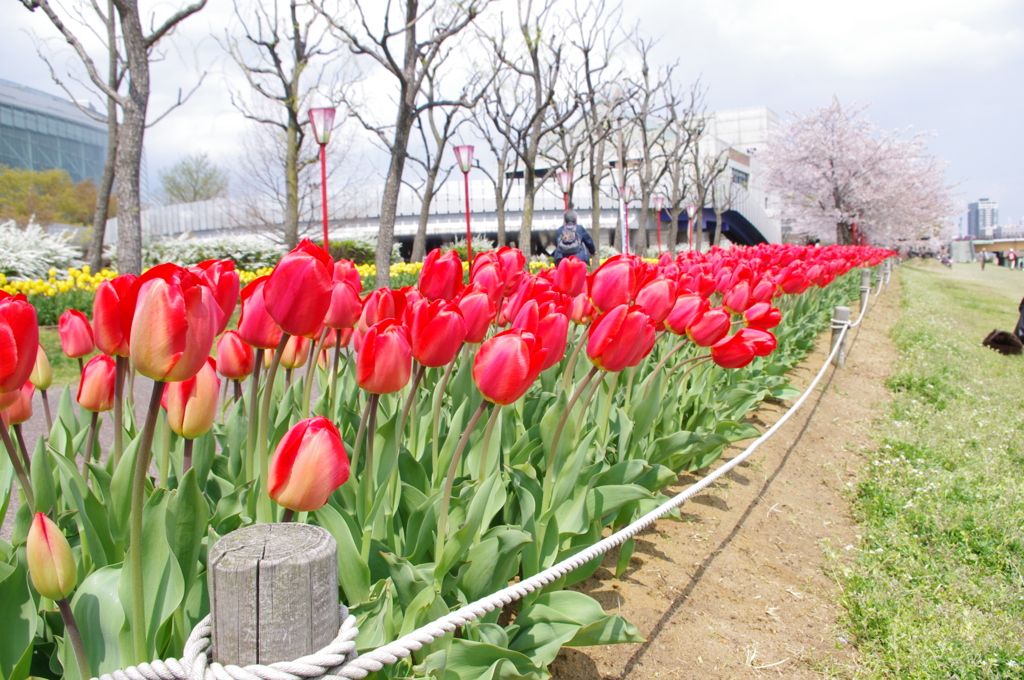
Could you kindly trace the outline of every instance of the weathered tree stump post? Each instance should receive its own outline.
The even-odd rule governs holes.
[[[870,268],[861,268],[861,274],[860,291],[861,295],[860,302],[860,310],[863,311],[868,303],[871,291],[871,278],[872,272]]]
[[[337,544],[326,529],[304,524],[253,524],[226,535],[213,546],[209,558],[209,586],[212,621],[212,661],[227,665],[268,664],[296,659],[322,649],[338,635],[339,623]]]
[[[841,336],[843,329],[849,325],[851,314],[850,308],[845,306],[835,306],[832,321],[832,334],[830,348],[830,353],[834,349]],[[842,342],[840,348],[833,359],[833,363],[837,368],[841,368],[845,365],[847,336],[842,334]]]

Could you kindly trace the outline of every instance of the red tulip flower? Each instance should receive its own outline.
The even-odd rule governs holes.
[[[742,328],[736,333],[742,340],[750,344],[753,348],[756,355],[764,357],[770,355],[777,347],[777,342],[775,336],[770,332],[765,330],[752,328]]]
[[[339,432],[336,426],[322,415],[298,421],[284,436],[278,445],[270,462],[268,477],[268,492],[271,498],[280,505],[294,511],[315,511],[325,505],[331,493],[347,481],[350,471],[350,464]]]
[[[187,270],[172,264],[163,264],[151,269],[136,280],[125,303],[134,306],[135,310],[131,325],[130,354],[133,364],[138,372],[154,380],[172,382],[186,380],[197,374],[209,357],[216,331],[216,306],[209,288],[196,276]]]
[[[480,344],[485,339],[487,332],[497,313],[496,305],[487,290],[480,284],[475,283],[465,288],[457,303],[466,325],[466,333],[465,342],[473,344]]]
[[[655,325],[641,306],[621,304],[615,307],[595,319],[588,330],[587,354],[592,363],[600,369],[610,372],[617,372],[629,367],[636,366],[650,350],[653,345],[655,337]]]
[[[245,378],[253,372],[255,365],[255,357],[252,347],[243,341],[237,331],[232,330],[224,333],[219,340],[216,347],[217,367],[221,375],[228,379],[240,380]]]
[[[344,259],[340,259],[334,263],[333,274],[333,282],[347,282],[357,293],[361,293],[363,288],[362,283],[362,279],[354,262]]]
[[[668,330],[677,335],[682,335],[686,333],[687,329],[697,323],[710,309],[710,304],[706,299],[697,294],[685,294],[677,297],[671,311],[665,319],[665,325]]]
[[[461,348],[467,334],[467,326],[457,303],[440,300],[429,302],[423,299],[412,308],[410,329],[412,356],[423,365],[429,367],[441,367],[451,362]]]
[[[83,409],[96,413],[108,411],[113,408],[115,399],[115,373],[116,365],[114,359],[104,354],[99,354],[92,358],[85,366],[79,386],[77,397],[77,401]]]
[[[16,392],[17,397],[14,403],[0,411],[4,426],[9,427],[15,425],[21,424],[31,419],[33,413],[32,408],[32,400],[35,390],[35,386],[30,382],[26,382],[21,389]]]
[[[741,314],[747,310],[753,302],[749,284],[745,281],[738,281],[727,291],[723,294],[723,306],[729,311],[734,313]]]
[[[356,381],[362,389],[375,394],[389,394],[400,391],[408,382],[411,372],[412,349],[410,343],[408,329],[395,319],[386,319],[370,327],[363,338],[357,354],[356,369]]]
[[[755,284],[751,290],[751,297],[754,302],[770,302],[778,291],[778,287],[769,276],[764,276]]]
[[[286,369],[295,369],[304,366],[312,347],[312,341],[307,337],[295,335],[297,336],[290,336],[283,350],[280,361],[280,365]]]
[[[758,302],[747,309],[744,313],[744,320],[747,327],[759,329],[766,331],[778,325],[781,321],[781,313],[779,309],[774,308],[767,302]]]
[[[319,334],[330,306],[334,266],[333,260],[321,247],[314,245],[308,238],[302,240],[297,247],[283,257],[270,276],[264,288],[264,297],[267,311],[284,332],[294,336],[312,337]]]
[[[505,246],[497,250],[497,257],[501,264],[505,283],[504,291],[504,295],[508,295],[517,288],[520,282],[525,275],[526,258],[523,252],[516,248]]]
[[[423,297],[430,301],[443,300],[449,301],[454,300],[463,287],[463,272],[462,263],[457,252],[452,250],[442,254],[440,249],[433,249],[424,259],[418,282],[418,288]]]
[[[352,286],[351,282],[344,280],[335,280],[332,285],[330,305],[324,321],[325,325],[333,329],[352,328],[356,326],[362,311],[363,303],[359,295],[359,290]]]
[[[590,301],[586,291],[574,297],[569,308],[569,319],[574,323],[581,325],[588,324],[596,315],[596,311]]]
[[[28,380],[36,361],[38,349],[38,327],[35,309],[21,296],[0,297],[0,392],[8,393],[17,391]]]
[[[188,269],[195,274],[211,289],[219,314],[216,328],[218,335],[225,330],[234,312],[239,300],[240,281],[233,260],[207,260]]]
[[[402,292],[389,289],[383,288],[376,290],[369,294],[364,302],[358,324],[359,332],[365,335],[370,327],[385,319],[401,319],[404,314],[407,303],[406,297]]]
[[[7,409],[17,402],[20,396],[20,390],[16,390],[9,392],[0,392],[0,413],[3,413]]]
[[[721,340],[728,334],[731,327],[731,316],[725,309],[718,307],[707,311],[697,322],[686,328],[686,334],[693,343],[702,347],[709,347]]]
[[[78,310],[68,309],[61,314],[58,321],[58,331],[62,350],[69,358],[76,359],[86,356],[92,352],[95,348],[91,326],[86,316]]]
[[[125,274],[100,283],[95,294],[93,309],[93,329],[96,346],[100,351],[110,356],[128,357],[131,321],[135,308],[128,309],[123,302],[129,295],[132,286],[137,278],[131,274]]]
[[[591,276],[589,290],[592,303],[599,312],[606,312],[619,305],[632,303],[635,294],[637,282],[637,274],[635,264],[628,256],[618,255],[604,262]]]
[[[752,362],[756,355],[753,344],[747,341],[744,337],[737,333],[722,340],[711,346],[711,352],[712,360],[718,365],[726,369],[741,368]]]
[[[187,439],[194,439],[209,431],[217,414],[218,396],[221,381],[217,375],[217,365],[213,358],[208,358],[202,369],[192,379],[166,384],[160,403],[166,411],[168,424],[173,432]]]
[[[535,300],[530,300],[523,306],[511,327],[534,335],[548,353],[542,365],[542,370],[546,370],[560,361],[564,356],[568,332],[568,318],[565,313],[552,303],[545,303],[542,308]]]
[[[473,366],[473,378],[478,388],[485,399],[499,405],[511,404],[524,395],[542,371],[547,352],[537,338],[531,334],[520,330],[510,329],[494,336],[483,343],[476,355]]]
[[[586,263],[576,257],[564,257],[554,271],[554,284],[563,294],[574,297],[586,290],[586,279],[588,271]]]
[[[636,295],[636,304],[641,305],[656,325],[663,323],[672,310],[677,298],[677,287],[674,281],[663,277],[656,277],[644,285]]]
[[[264,296],[264,288],[270,276],[262,276],[249,283],[241,292],[242,308],[238,326],[238,333],[241,339],[250,346],[266,350],[273,350],[277,348],[283,333],[281,329],[266,311]]]

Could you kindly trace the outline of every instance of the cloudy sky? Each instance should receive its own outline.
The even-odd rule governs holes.
[[[1020,224],[1024,218],[1024,166],[1019,157],[1024,148],[1024,1],[1014,0],[887,0],[631,0],[626,3],[626,23],[638,22],[645,32],[660,39],[655,54],[663,62],[679,60],[681,76],[701,79],[709,88],[707,100],[710,110],[767,105],[783,116],[825,105],[834,94],[843,102],[871,105],[866,115],[883,128],[934,132],[930,150],[949,161],[948,180],[959,185],[959,199],[965,204],[982,196],[999,201],[1002,224]],[[169,43],[164,62],[154,66],[154,91],[150,111],[159,111],[176,98],[179,87],[187,89],[203,69],[209,72],[197,95],[147,134],[147,156],[151,187],[155,187],[157,174],[187,151],[203,151],[224,164],[239,162],[243,123],[226,96],[237,76],[214,40],[232,20],[227,0],[211,0],[210,6],[188,21]],[[43,16],[28,13],[16,0],[0,0],[6,4],[0,32],[0,77],[59,94],[35,49],[39,39],[55,35]],[[72,61],[57,42],[42,46],[54,55],[58,69]],[[156,14],[164,16],[181,2],[154,2]]]

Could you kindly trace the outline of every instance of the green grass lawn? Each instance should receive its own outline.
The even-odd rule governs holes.
[[[979,345],[991,329],[1013,330],[1024,289],[1024,272],[959,264],[951,271],[932,262],[911,261],[901,267],[902,317],[892,332],[900,357],[888,385],[894,397],[878,427],[879,449],[870,454],[852,502],[864,539],[855,563],[837,568],[847,614],[845,624],[862,652],[857,676],[895,678],[1024,678],[1024,356],[1003,356]]]

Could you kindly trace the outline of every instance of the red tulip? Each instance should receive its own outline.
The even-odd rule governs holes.
[[[269,276],[262,276],[249,283],[241,292],[242,308],[238,326],[238,334],[243,341],[252,347],[268,350],[276,350],[282,335],[282,330],[266,311],[264,296],[264,289]]]
[[[38,327],[35,309],[21,296],[0,297],[0,392],[16,392],[28,380],[36,360],[39,342]]]
[[[685,334],[687,329],[699,321],[710,308],[708,301],[700,295],[694,294],[683,294],[677,298],[670,313],[665,319],[666,328],[673,333],[679,335]]]
[[[718,307],[708,311],[697,321],[686,328],[686,334],[693,343],[702,347],[708,347],[715,344],[727,335],[731,327],[731,316],[725,309]]]
[[[238,303],[240,284],[233,260],[207,260],[188,269],[195,274],[211,289],[219,313],[216,329],[218,335],[225,330]]]
[[[0,411],[4,426],[8,427],[26,422],[33,416],[32,405],[32,400],[35,390],[35,386],[30,382],[26,382],[19,391],[15,393],[17,397],[14,403]]]
[[[361,293],[363,288],[361,276],[354,262],[344,259],[340,259],[334,263],[333,272],[333,282],[347,282],[357,293]]]
[[[744,341],[749,343],[753,347],[754,351],[757,356],[768,356],[777,348],[777,342],[775,336],[766,330],[751,328],[742,328],[737,333]]]
[[[636,304],[641,305],[656,325],[664,322],[672,310],[677,298],[677,286],[674,282],[664,277],[656,277],[643,286],[636,295]]]
[[[500,325],[504,326],[512,322],[518,315],[523,306],[530,300],[535,300],[539,303],[546,301],[559,294],[554,289],[554,285],[549,281],[537,276],[528,275],[522,279],[518,288],[505,302],[501,311]]]
[[[78,310],[68,309],[61,314],[58,321],[58,332],[62,349],[67,356],[73,359],[84,357],[91,353],[95,348],[91,326],[86,316]]]
[[[626,255],[617,255],[605,262],[591,275],[589,291],[591,300],[595,308],[600,312],[606,312],[619,305],[632,303],[635,294],[637,281],[637,274],[634,262]]]
[[[457,303],[466,325],[466,335],[465,342],[473,344],[480,344],[485,338],[490,325],[494,320],[497,313],[496,305],[486,289],[480,284],[475,283],[465,288]]]
[[[339,432],[336,426],[322,415],[300,421],[287,432],[278,445],[270,462],[268,477],[268,492],[271,498],[281,506],[296,511],[315,511],[325,505],[331,493],[347,481],[350,471],[350,464]]]
[[[718,365],[724,368],[741,368],[752,362],[756,355],[753,345],[738,333],[722,340],[711,346],[711,352],[712,360]]]
[[[753,287],[751,291],[751,298],[756,302],[770,302],[771,300],[778,291],[778,287],[769,276],[763,276]]]
[[[400,390],[410,381],[412,350],[410,345],[408,329],[395,319],[385,319],[370,327],[363,338],[357,355],[356,368],[356,379],[360,387],[369,392],[376,394],[390,394]]]
[[[569,317],[572,322],[581,325],[587,324],[595,317],[597,313],[590,301],[589,296],[584,292],[574,297],[570,304]]]
[[[440,367],[449,364],[461,348],[467,334],[467,326],[457,303],[440,300],[429,302],[425,300],[419,302],[412,308],[410,329],[412,356],[426,367]]]
[[[68,541],[53,521],[41,512],[37,512],[32,521],[26,540],[26,559],[30,576],[33,584],[40,595],[53,600],[63,600],[73,592],[77,584],[77,566]]]
[[[11,406],[17,402],[20,396],[20,390],[16,390],[9,392],[0,392],[0,413],[2,413]]]
[[[564,356],[568,331],[568,317],[552,303],[545,303],[542,309],[535,300],[530,300],[522,308],[513,323],[512,327],[535,336],[547,353],[545,360],[542,365],[542,370],[546,370],[560,361]]]
[[[723,296],[723,306],[732,313],[742,314],[753,302],[751,297],[749,284],[745,281],[739,281],[734,284],[732,288],[725,292]]]
[[[521,250],[505,246],[497,250],[497,257],[501,264],[505,285],[503,294],[508,295],[517,288],[520,282],[525,275],[526,259],[524,254]]]
[[[287,369],[295,369],[304,366],[311,350],[312,341],[307,337],[295,335],[290,337],[284,347],[280,361],[280,365]]]
[[[623,304],[615,307],[595,319],[588,330],[587,354],[593,364],[604,371],[615,372],[637,365],[650,350],[653,345],[655,337],[655,324],[639,305],[630,306]]]
[[[194,439],[206,433],[212,427],[217,411],[220,380],[217,374],[217,365],[211,357],[194,377],[188,380],[166,384],[160,403],[167,412],[167,420],[171,430],[186,439]]]
[[[747,327],[760,329],[766,331],[778,325],[781,321],[781,311],[772,307],[769,302],[758,302],[747,309],[744,313],[744,319]]]
[[[424,259],[418,282],[418,289],[426,299],[431,301],[442,300],[453,301],[463,287],[463,272],[462,263],[457,252],[452,250],[442,254],[440,249],[433,249]]]
[[[371,292],[364,302],[358,324],[359,331],[365,335],[370,327],[385,319],[400,319],[404,314],[407,303],[406,297],[402,292],[383,288]]]
[[[559,263],[554,272],[554,285],[564,294],[574,297],[586,290],[586,279],[588,271],[586,263],[576,257],[565,257]]]
[[[341,280],[335,280],[332,285],[331,298],[331,303],[324,321],[325,325],[333,329],[352,328],[358,323],[363,304],[359,296],[359,291],[349,281]]]
[[[172,264],[163,264],[151,269],[135,281],[126,302],[135,309],[131,325],[130,354],[133,364],[138,372],[155,380],[173,382],[190,379],[201,369],[210,354],[216,330],[215,306],[210,289],[189,271]]]
[[[96,347],[102,352],[110,356],[128,357],[131,321],[135,308],[128,309],[123,302],[129,295],[137,276],[128,273],[100,283],[95,294],[93,309],[93,328]]]
[[[539,375],[548,352],[533,335],[516,329],[510,329],[494,336],[483,343],[476,355],[473,366],[473,378],[478,388],[486,400],[502,405],[511,404],[525,394]]]
[[[113,408],[115,399],[115,373],[116,365],[114,359],[104,354],[100,354],[93,357],[85,366],[79,386],[77,397],[77,401],[82,408],[95,413],[108,411]]]
[[[485,290],[496,307],[505,293],[505,276],[502,263],[495,251],[486,251],[477,255],[472,266],[470,281],[471,285],[475,284]]]
[[[294,336],[312,337],[319,334],[330,306],[334,264],[331,258],[324,250],[307,239],[303,239],[297,247],[283,257],[270,276],[264,289],[264,297],[267,311],[284,332]]]
[[[252,347],[244,342],[237,331],[227,331],[221,337],[216,346],[217,367],[221,375],[228,379],[242,380],[253,372],[255,365],[255,357]]]

